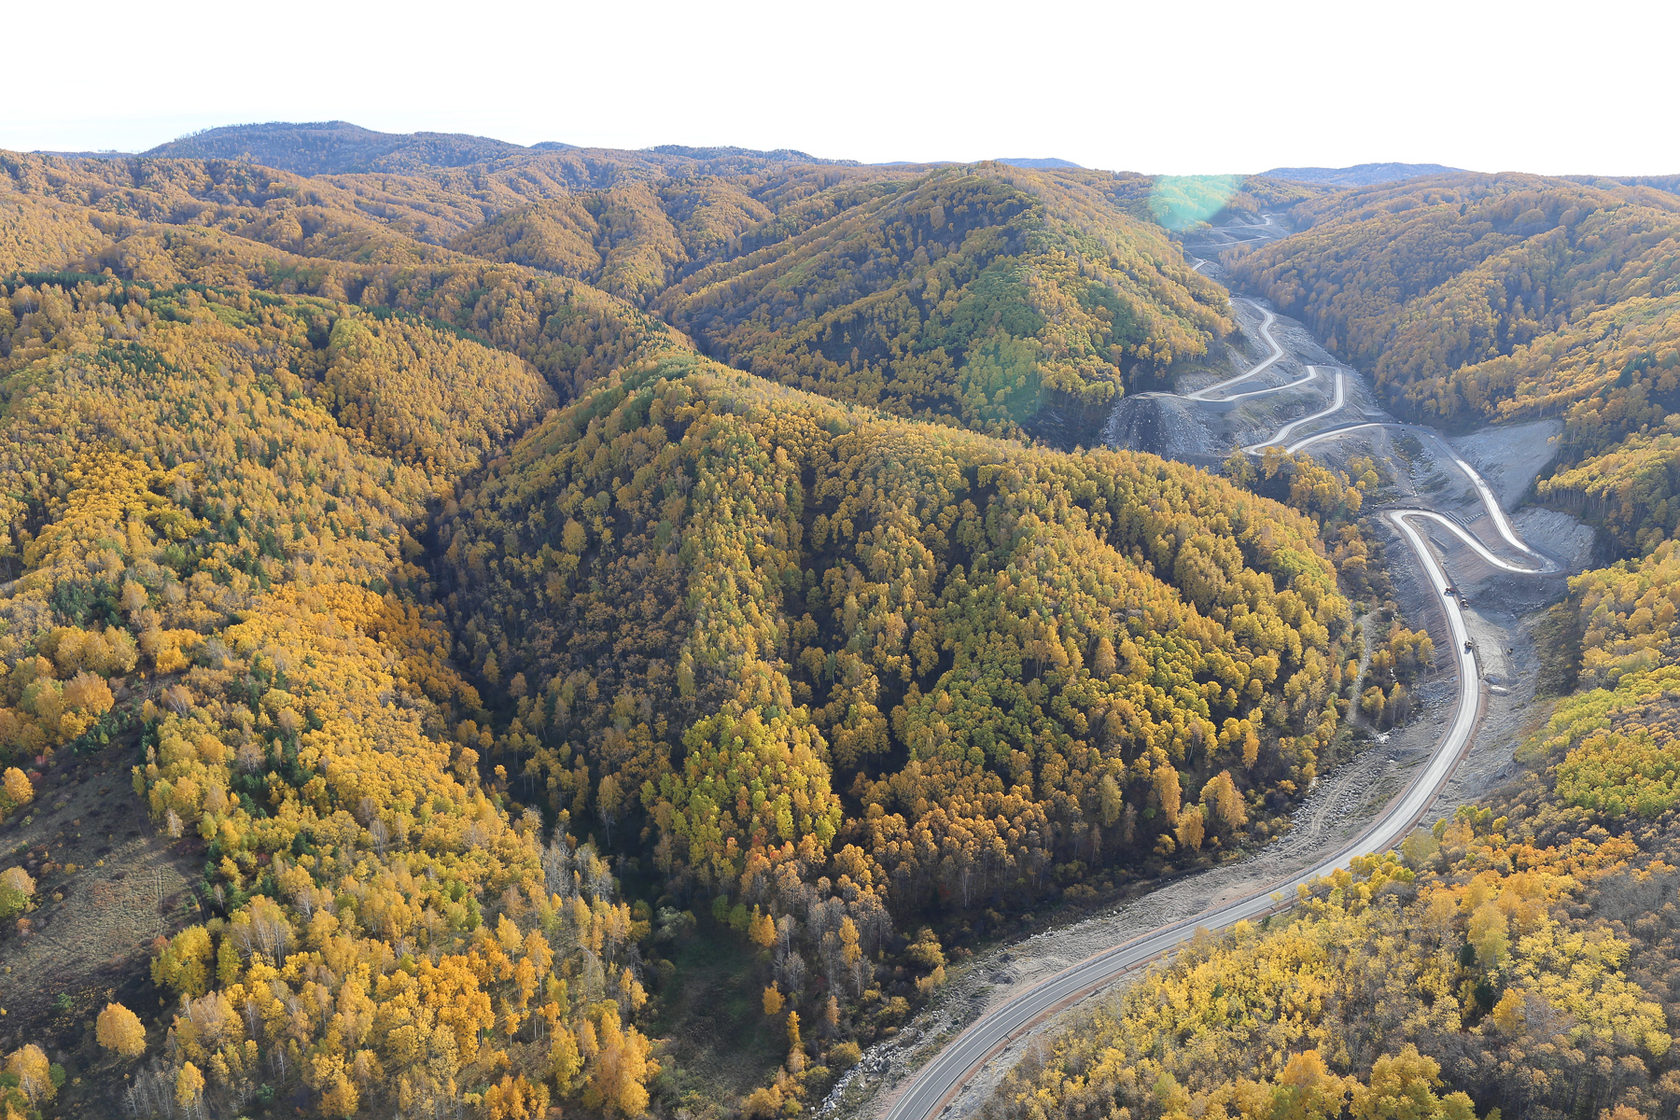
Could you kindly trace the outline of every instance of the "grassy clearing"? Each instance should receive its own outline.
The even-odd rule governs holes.
[[[651,1026],[654,1034],[664,1040],[660,1090],[671,1103],[699,1117],[723,1113],[733,1101],[770,1080],[786,1053],[785,1016],[768,1017],[762,1012],[762,964],[744,938],[704,914],[697,926],[673,945],[668,956],[676,971],[659,969],[663,979],[658,995],[659,1012]]]
[[[63,1115],[100,1115],[120,1091],[123,1072],[94,1041],[93,1020],[106,1002],[117,999],[149,1021],[169,1014],[148,973],[154,942],[201,918],[194,888],[205,857],[197,840],[172,842],[158,831],[127,781],[126,744],[86,757],[61,750],[44,769],[34,803],[0,828],[0,867],[23,866],[36,881],[35,908],[0,931],[0,1052],[30,1041],[45,1047],[51,1060],[64,1065],[71,1080],[61,1089],[58,1108]],[[162,1037],[154,1027],[151,1041],[155,1047]]]

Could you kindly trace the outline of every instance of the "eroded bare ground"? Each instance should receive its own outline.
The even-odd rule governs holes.
[[[0,828],[0,866],[23,866],[36,881],[36,908],[0,929],[0,1053],[34,1041],[79,1079],[61,1091],[66,1116],[76,1114],[74,1103],[98,1104],[119,1075],[94,1041],[93,1020],[108,1000],[116,1000],[141,1013],[161,997],[148,980],[154,942],[201,918],[193,886],[205,856],[197,841],[171,841],[150,821],[128,778],[133,747],[115,746],[97,756],[79,757],[65,750],[49,760],[38,781],[35,801]]]
[[[1353,839],[1426,761],[1450,720],[1457,687],[1450,670],[1417,681],[1413,716],[1404,727],[1380,736],[1355,738],[1352,755],[1321,779],[1294,815],[1288,833],[1216,867],[1184,875],[1097,914],[986,950],[949,969],[947,985],[898,1035],[871,1048],[818,1109],[825,1118],[866,1120],[879,1114],[905,1077],[971,1022],[1057,972],[1109,946],[1263,888],[1332,854]],[[1591,563],[1592,530],[1564,513],[1528,507],[1511,518],[1521,537],[1556,561],[1561,571],[1551,577],[1502,578],[1444,531],[1429,534],[1472,604],[1465,614],[1492,695],[1470,751],[1430,810],[1433,819],[1481,799],[1515,774],[1512,752],[1538,718],[1533,702],[1539,662],[1528,629],[1540,608],[1562,596],[1566,575]],[[1545,423],[1491,428],[1451,442],[1424,430],[1373,429],[1313,446],[1314,455],[1344,468],[1356,456],[1377,460],[1383,477],[1367,508],[1426,505],[1454,517],[1484,540],[1498,539],[1471,483],[1448,457],[1451,450],[1479,469],[1506,511],[1521,502],[1555,453]],[[1331,403],[1327,377],[1301,389],[1229,403],[1188,401],[1166,394],[1122,400],[1106,432],[1112,445],[1136,447],[1203,466],[1221,462],[1233,451]],[[1244,390],[1283,385],[1302,377],[1309,365],[1344,371],[1344,409],[1301,431],[1301,435],[1357,421],[1390,421],[1365,377],[1339,364],[1298,321],[1279,317],[1271,330],[1286,355]],[[1439,636],[1444,620],[1436,588],[1423,579],[1410,550],[1381,522],[1395,592],[1411,624],[1425,623]],[[1020,1056],[1066,1022],[1066,1012],[1023,1034],[969,1081],[946,1115],[969,1116],[978,1111]],[[1183,393],[1241,371],[1268,352],[1258,338],[1256,305],[1239,301],[1232,306],[1245,332],[1221,361],[1212,358],[1178,386]],[[1124,985],[1115,985],[1096,998],[1116,999]],[[1216,261],[1202,271],[1223,281]]]

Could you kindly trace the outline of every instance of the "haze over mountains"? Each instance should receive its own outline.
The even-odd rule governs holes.
[[[1281,179],[1333,188],[1344,188],[1376,185],[1456,172],[1461,169],[1430,163],[1368,163],[1339,168],[1315,167],[1280,167],[1259,173],[1263,177]]]
[[[526,146],[469,134],[424,132],[404,134],[378,132],[343,121],[318,122],[268,122],[212,128],[160,144],[139,154],[159,158],[244,159],[304,175],[347,174],[452,167],[514,159],[536,153],[575,150],[578,146],[552,141]],[[858,161],[823,159],[793,150],[759,151],[730,147],[700,148],[681,145],[661,145],[638,152],[645,157],[669,156],[700,159],[747,156],[783,163],[855,165]],[[1054,157],[1000,159],[996,162],[1031,169],[1076,168],[1080,165]],[[115,158],[133,153],[106,151],[46,154],[93,158]],[[918,166],[941,161],[899,162],[886,166]]]
[[[732,148],[589,149],[327,123],[230,126],[115,159],[0,153],[0,967],[0,1117],[96,1114],[120,1097],[131,1116],[656,1116],[762,1120],[809,1111],[871,1044],[893,1038],[977,946],[1254,846],[1284,831],[1320,775],[1402,719],[1437,660],[1412,594],[1388,579],[1380,506],[1393,464],[1235,454],[1220,473],[1094,444],[1121,397],[1227,375],[1245,345],[1227,289],[1184,258],[1178,230],[1280,214],[1292,237],[1226,254],[1219,267],[1315,329],[1407,416],[1462,428],[1515,419],[1561,420],[1560,460],[1534,497],[1590,519],[1605,560],[1530,627],[1552,690],[1523,742],[1520,786],[1327,884],[1300,914],[1205,945],[1014,1080],[997,1106],[1010,1117],[1219,1118],[1418,1115],[1655,1118],[1680,1109],[1680,915],[1676,911],[1680,530],[1680,202],[1659,188],[1391,164],[1217,181],[1089,170],[1056,159],[883,166]]]
[[[207,130],[154,147],[142,154],[160,158],[244,159],[306,175],[362,173],[455,167],[511,160],[534,154],[575,149],[573,145],[548,141],[528,147],[478,136],[425,132],[408,134],[378,133],[343,121],[238,125]],[[669,144],[636,153],[656,164],[660,157],[700,160],[747,156],[774,163],[811,164],[845,162],[824,160],[794,151],[754,152],[737,148],[695,148]]]
[[[526,146],[469,134],[424,132],[403,134],[378,132],[343,121],[318,122],[271,122],[224,126],[195,133],[156,146],[140,154],[162,158],[243,159],[305,175],[363,173],[463,166],[517,158],[535,153],[576,149],[575,145],[552,141]],[[1444,165],[1386,163],[1336,168],[1314,167],[1275,168],[1260,175],[1330,187],[1362,186],[1454,171]],[[704,159],[731,156],[749,156],[785,163],[856,165],[856,161],[818,158],[796,150],[757,151],[735,148],[695,148],[678,145],[663,145],[638,152],[646,157],[673,156]],[[1055,157],[997,157],[997,163],[1034,170],[1079,169],[1078,163]],[[923,166],[950,161],[898,161],[883,166]],[[55,154],[110,158],[129,153],[99,152]]]

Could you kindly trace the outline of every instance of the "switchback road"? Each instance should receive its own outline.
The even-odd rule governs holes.
[[[1534,561],[1520,564],[1501,558],[1460,524],[1431,509],[1388,510],[1381,516],[1399,532],[1440,597],[1459,686],[1453,717],[1424,768],[1357,838],[1326,859],[1262,890],[1108,948],[1066,969],[997,1008],[969,1026],[925,1064],[889,1103],[882,1120],[935,1120],[974,1072],[1018,1034],[1055,1012],[1104,987],[1132,969],[1171,952],[1201,930],[1215,931],[1289,907],[1297,897],[1297,888],[1348,865],[1357,856],[1384,851],[1399,843],[1420,821],[1467,751],[1486,697],[1463,612],[1456,596],[1445,591],[1452,583],[1419,526],[1426,523],[1441,526],[1487,562],[1509,573],[1534,574],[1557,571],[1557,566],[1518,538],[1484,480],[1449,447],[1446,453],[1471,481],[1504,542]],[[1271,353],[1244,373],[1182,396],[1197,402],[1227,401],[1295,388],[1318,377],[1318,367],[1308,367],[1308,376],[1274,388],[1220,398],[1213,395],[1265,372],[1284,355],[1272,332],[1275,316],[1263,307],[1260,333]],[[1344,402],[1344,374],[1336,369],[1331,406],[1282,426],[1266,441],[1244,448],[1252,453],[1281,443],[1291,453],[1320,441],[1372,428],[1410,425],[1367,423],[1346,425],[1288,444],[1296,430],[1341,410]]]

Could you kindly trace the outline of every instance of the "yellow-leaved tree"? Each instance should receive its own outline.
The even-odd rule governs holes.
[[[96,1035],[98,1043],[126,1059],[136,1058],[145,1051],[146,1035],[144,1027],[137,1015],[120,1003],[110,1001],[99,1015],[96,1022]]]

